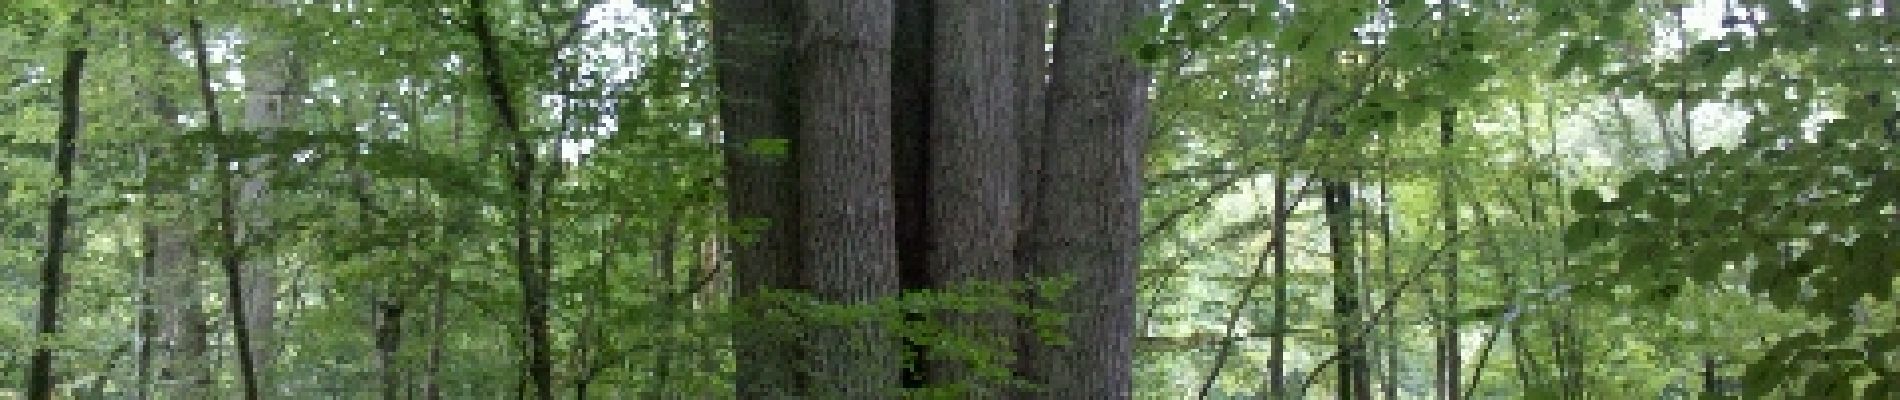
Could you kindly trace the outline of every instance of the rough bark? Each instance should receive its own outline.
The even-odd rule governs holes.
[[[891,300],[898,290],[891,156],[891,61],[894,3],[889,0],[813,0],[804,2],[804,22],[798,44],[802,66],[801,113],[797,152],[801,203],[800,218],[804,247],[801,252],[813,294],[828,305],[853,307]],[[885,315],[845,321],[823,321],[811,334],[811,397],[831,399],[891,398],[898,381],[899,347],[886,328]]]
[[[1030,379],[1044,388],[1040,396],[1052,398],[1121,399],[1131,398],[1137,264],[1139,255],[1141,178],[1147,81],[1130,54],[1123,52],[1122,39],[1146,9],[1140,0],[1074,0],[1060,4],[1043,145],[1038,192],[1027,252],[1033,278],[1067,280],[1074,283],[1044,306],[1067,317],[1059,330],[1073,345],[1060,346],[1040,341],[1031,345]]]
[[[1005,284],[1018,280],[1014,261],[1020,153],[1015,97],[1015,59],[993,57],[1016,51],[1018,6],[1008,0],[933,1],[931,25],[930,133],[928,137],[927,225],[925,264],[932,288],[953,291],[971,284]],[[974,341],[983,348],[1012,351],[1011,335],[1015,332],[1015,318],[1002,311],[955,313],[943,316],[951,335]],[[964,398],[998,397],[1002,388],[993,378],[976,375],[966,360],[932,360],[926,369],[931,387],[968,386]]]
[[[1013,255],[1019,280],[1029,275],[1028,253],[1035,210],[1034,202],[1038,199],[1043,144],[1046,133],[1046,109],[1050,55],[1049,50],[1050,0],[1018,0],[1016,4],[1015,49],[1008,53],[1018,64],[1012,81],[1016,84],[1017,95],[1015,99],[1019,151],[1016,229],[1016,242]],[[1017,380],[1036,381],[1032,353],[1039,339],[1033,328],[1023,325],[1015,337],[1015,360],[1012,369]],[[1019,398],[1032,398],[1030,391],[1018,389],[1012,397]],[[1017,300],[1025,304],[1033,303],[1034,298],[1026,293]]]
[[[748,235],[732,235],[732,295],[746,321],[764,320],[765,305],[758,303],[760,293],[802,288],[802,268],[799,261],[797,180],[793,154],[798,126],[797,89],[793,41],[799,14],[799,2],[774,0],[713,0],[712,38],[719,95],[719,117],[724,136],[725,180],[729,193],[728,212],[731,220],[739,224],[764,223],[763,229]],[[737,398],[770,399],[790,397],[802,392],[804,385],[797,366],[802,356],[793,335],[785,335],[782,327],[768,328],[741,324],[733,331],[736,365],[734,380]],[[788,152],[762,151],[776,147]]]
[[[35,328],[38,337],[31,357],[27,382],[27,400],[49,400],[53,398],[55,382],[54,348],[47,341],[59,334],[59,303],[65,284],[64,264],[70,220],[70,204],[78,136],[82,128],[80,91],[87,51],[79,46],[66,51],[64,68],[60,80],[60,111],[54,159],[56,181],[48,210],[48,228],[40,279],[39,304]]]

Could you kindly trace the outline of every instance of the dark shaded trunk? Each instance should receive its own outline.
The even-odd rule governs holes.
[[[217,152],[217,163],[213,166],[216,171],[219,190],[219,227],[218,248],[220,255],[220,264],[226,276],[228,304],[225,304],[232,322],[244,400],[259,400],[255,361],[251,346],[250,327],[247,321],[247,309],[243,262],[244,258],[243,249],[238,241],[237,188],[231,165],[237,161],[229,149],[221,148]],[[225,135],[209,69],[202,22],[193,18],[190,26],[202,104],[207,114],[206,122],[208,132],[214,136]]]
[[[1123,44],[1129,31],[1147,9],[1141,0],[1074,0],[1061,3],[1056,26],[1055,47],[1037,192],[1026,252],[1032,278],[1073,281],[1065,292],[1052,294],[1053,303],[1040,305],[1067,317],[1058,331],[1074,344],[1058,347],[1040,340],[1030,345],[1031,382],[1043,385],[1046,398],[1123,399],[1131,398],[1137,264],[1139,256],[1143,153],[1147,79]]]
[[[377,351],[376,358],[377,367],[379,371],[383,398],[387,400],[400,400],[404,391],[400,371],[397,366],[402,334],[401,324],[405,308],[397,299],[375,300],[372,310],[375,314],[375,343]]]
[[[48,212],[48,227],[40,278],[39,305],[35,328],[37,336],[27,375],[27,400],[49,400],[53,398],[55,383],[55,363],[53,347],[44,341],[59,334],[59,303],[65,284],[64,264],[70,220],[69,209],[78,136],[82,127],[80,92],[87,50],[82,47],[66,51],[64,68],[60,80],[60,113],[54,158],[56,181]]]
[[[548,297],[549,279],[535,255],[534,218],[534,168],[536,157],[533,147],[526,137],[512,92],[506,81],[506,67],[500,55],[499,42],[489,20],[487,3],[482,0],[473,0],[470,5],[472,19],[470,27],[479,47],[485,89],[498,118],[502,133],[510,145],[511,159],[507,167],[512,205],[511,213],[514,238],[512,255],[523,296],[522,312],[526,351],[524,362],[533,400],[552,400],[554,396]]]
[[[713,0],[712,38],[719,95],[719,117],[722,130],[730,220],[743,224],[762,222],[764,229],[731,239],[732,295],[743,320],[764,321],[769,305],[761,303],[760,294],[802,288],[802,268],[799,261],[797,171],[794,161],[798,123],[798,91],[793,42],[800,13],[797,1],[759,0]],[[737,398],[770,399],[789,397],[804,391],[798,362],[804,358],[796,340],[781,330],[742,324],[733,331],[735,366],[734,382]]]
[[[443,364],[447,322],[447,295],[449,291],[449,276],[445,262],[437,265],[435,276],[434,289],[429,314],[430,334],[428,356],[424,370],[422,396],[423,400],[439,400],[443,398],[441,378],[441,368]]]
[[[1356,264],[1356,245],[1354,241],[1352,208],[1354,200],[1350,182],[1327,181],[1323,183],[1324,209],[1329,229],[1329,242],[1334,266],[1333,277],[1333,303],[1338,332],[1339,359],[1337,399],[1362,399],[1371,397],[1369,376],[1365,373],[1370,369],[1362,327],[1363,312],[1360,307],[1359,282]]]
[[[1289,303],[1287,297],[1289,292],[1288,265],[1286,254],[1287,248],[1286,242],[1288,230],[1287,223],[1291,210],[1288,194],[1289,177],[1288,170],[1284,165],[1275,172],[1275,185],[1272,196],[1278,213],[1274,217],[1274,224],[1271,239],[1272,250],[1275,256],[1273,263],[1273,274],[1275,281],[1273,291],[1272,335],[1270,344],[1268,368],[1269,389],[1270,399],[1281,400],[1288,399],[1286,361]]]
[[[1460,381],[1462,362],[1457,316],[1459,312],[1459,281],[1460,259],[1458,251],[1453,250],[1449,253],[1443,272],[1444,293],[1440,313],[1440,334],[1437,339],[1436,350],[1439,369],[1438,383],[1441,399],[1456,400],[1463,398]],[[1455,205],[1453,178],[1448,168],[1440,189],[1441,211],[1443,215],[1443,233],[1446,241],[1445,246],[1455,246],[1451,242],[1459,229],[1459,212]],[[1449,107],[1442,109],[1439,117],[1441,150],[1448,161],[1453,148],[1453,139],[1456,123],[1456,110]]]

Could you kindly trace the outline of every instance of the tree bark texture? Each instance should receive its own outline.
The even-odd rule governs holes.
[[[719,97],[719,117],[724,135],[725,180],[729,191],[728,214],[735,223],[764,222],[763,229],[731,238],[732,292],[747,320],[764,320],[765,305],[756,304],[761,292],[798,289],[803,286],[797,233],[799,213],[795,158],[798,123],[798,88],[793,42],[801,8],[797,1],[767,0],[713,0],[712,36]],[[804,385],[797,366],[802,357],[794,336],[772,327],[742,325],[733,331],[736,363],[735,384],[737,398],[770,399],[790,397],[802,392]],[[779,146],[788,152],[760,151]]]
[[[938,1],[932,2],[930,128],[928,139],[927,226],[925,262],[933,289],[952,291],[970,284],[1003,284],[1017,281],[1014,255],[1021,155],[1017,119],[1015,59],[994,57],[1016,51],[1018,6],[1011,0]],[[1015,319],[1004,310],[972,313],[953,313],[942,316],[952,335],[986,349],[1012,351]],[[1003,388],[993,379],[976,375],[967,360],[933,360],[926,369],[931,386],[966,386],[973,391],[964,398],[986,398],[999,396]]]
[[[1031,345],[1029,379],[1043,386],[1042,398],[1126,399],[1131,397],[1137,268],[1139,254],[1146,77],[1122,45],[1128,31],[1147,9],[1139,0],[1071,0],[1059,5],[1051,80],[1035,210],[1027,248],[1033,278],[1067,280],[1074,284],[1044,307],[1067,316],[1060,330],[1074,344],[1063,347],[1040,341]]]
[[[807,281],[815,297],[832,306],[861,306],[892,299],[898,290],[891,156],[891,62],[894,4],[891,0],[811,0],[803,3],[804,21],[798,42],[801,66],[801,114],[797,157],[801,205],[802,260],[810,275]],[[874,315],[862,320],[822,322],[811,334],[810,374],[812,398],[841,399],[894,398],[900,363],[899,346],[886,327],[886,316]]]

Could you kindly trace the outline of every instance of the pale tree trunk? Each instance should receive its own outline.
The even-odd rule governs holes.
[[[1016,51],[1015,19],[1021,14],[1013,0],[933,1],[932,6],[930,99],[926,195],[925,267],[931,289],[952,291],[969,284],[1007,284],[1018,280],[1014,260],[1020,154],[1015,85],[1015,60],[994,56]],[[952,313],[943,316],[952,335],[975,342],[983,348],[1012,351],[1016,320],[1002,310],[964,314]],[[933,360],[926,369],[929,387],[959,387],[966,385],[975,392],[962,394],[962,398],[997,398],[1003,394],[998,377],[977,376],[966,360]]]
[[[299,101],[296,94],[301,92],[301,78],[298,66],[283,40],[266,37],[252,37],[251,44],[262,48],[261,55],[245,62],[245,108],[241,126],[255,134],[271,135],[260,131],[285,129],[295,114]],[[276,330],[279,276],[276,263],[258,256],[243,261],[245,297],[248,303],[245,312],[260,391],[275,396],[273,372],[278,353]],[[238,199],[240,224],[238,243],[246,247],[259,238],[271,236],[266,230],[270,172],[261,166],[268,161],[261,156],[244,160],[241,174],[246,175],[242,181]]]
[[[798,126],[798,85],[794,70],[794,28],[799,19],[799,2],[778,0],[711,0],[714,60],[719,96],[719,120],[724,135],[725,181],[730,194],[728,214],[733,223],[764,222],[764,229],[731,238],[732,297],[745,320],[762,320],[766,305],[757,304],[763,292],[800,289],[803,280],[799,258],[797,180],[793,154]],[[803,358],[797,342],[778,330],[744,324],[733,331],[736,397],[748,399],[775,399],[795,396],[804,389],[797,362]]]
[[[27,382],[27,398],[31,400],[49,400],[54,397],[55,379],[54,351],[52,344],[43,342],[58,336],[59,301],[65,286],[64,260],[68,249],[67,240],[71,216],[69,212],[78,135],[82,129],[81,100],[81,87],[87,50],[78,46],[66,52],[64,69],[60,79],[60,117],[57,129],[56,150],[54,159],[56,180],[48,209],[48,227],[40,278],[39,304],[35,332],[38,337],[31,357]]]
[[[801,252],[814,296],[831,306],[859,307],[892,300],[898,288],[891,154],[891,59],[894,7],[891,0],[813,0],[804,2],[804,22],[798,43],[802,63],[800,96],[802,105],[797,156],[801,202],[800,218],[804,247]],[[878,399],[895,397],[900,363],[899,348],[881,315],[865,320],[820,322],[809,337],[811,397],[829,399]]]
[[[1132,397],[1136,283],[1139,252],[1145,115],[1147,79],[1122,42],[1147,8],[1140,0],[1070,0],[1060,4],[1056,25],[1055,50],[1042,150],[1038,194],[1026,249],[1032,278],[1073,281],[1073,285],[1044,306],[1067,317],[1058,331],[1074,344],[1060,347],[1041,341],[1031,344],[1029,378],[1044,386],[1043,398],[1126,399]]]

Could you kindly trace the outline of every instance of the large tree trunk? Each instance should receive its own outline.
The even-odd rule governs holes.
[[[217,163],[213,166],[217,175],[219,209],[219,242],[220,263],[226,275],[227,306],[232,322],[244,400],[258,400],[260,396],[247,314],[245,281],[243,271],[244,249],[239,241],[238,218],[236,204],[238,196],[234,173],[227,164],[237,162],[228,149],[220,148],[217,153]],[[195,55],[196,68],[202,104],[206,111],[207,131],[214,135],[224,135],[221,117],[213,88],[202,22],[194,18],[190,24],[190,33]]]
[[[891,159],[890,68],[894,5],[891,0],[811,0],[804,3],[805,21],[798,43],[803,63],[801,97],[803,107],[797,153],[801,200],[802,258],[810,275],[808,282],[818,299],[833,306],[862,306],[892,300],[898,289]],[[900,352],[880,315],[864,320],[821,322],[811,336],[811,397],[830,399],[895,398]]]
[[[969,284],[1002,284],[1017,281],[1014,253],[1021,156],[1016,115],[1016,60],[992,58],[1016,51],[1018,6],[1011,0],[940,0],[932,3],[932,63],[930,89],[930,132],[928,138],[927,224],[925,264],[931,288],[952,291]],[[984,348],[1012,351],[1015,319],[1002,310],[943,316],[951,335],[978,342]],[[1002,394],[998,380],[976,375],[966,360],[933,360],[926,369],[931,386],[941,387],[970,384],[975,393],[964,394],[963,398],[992,398]]]
[[[759,302],[761,293],[802,288],[797,236],[799,201],[794,157],[782,151],[764,151],[774,148],[792,150],[798,127],[798,94],[792,41],[800,7],[797,1],[769,0],[713,0],[712,35],[720,105],[730,220],[738,223],[763,222],[765,228],[750,235],[732,235],[733,296],[745,320],[762,321],[767,307]],[[734,382],[738,399],[775,399],[795,396],[803,391],[798,360],[803,358],[795,342],[781,330],[743,325],[733,332],[736,363]]]
[[[75,160],[77,150],[76,141],[81,130],[80,90],[87,49],[74,48],[66,52],[65,65],[60,80],[60,114],[54,163],[57,182],[48,211],[48,228],[40,279],[39,305],[35,332],[39,339],[35,342],[28,373],[27,392],[29,400],[49,400],[53,398],[55,383],[53,345],[45,342],[58,334],[59,301],[65,286],[64,265],[70,218],[69,209]]]
[[[1074,285],[1044,306],[1067,316],[1060,332],[1074,343],[1063,347],[1041,342],[1032,345],[1030,377],[1045,385],[1045,398],[1127,399],[1132,395],[1134,309],[1139,251],[1142,154],[1145,143],[1144,114],[1147,82],[1131,55],[1124,52],[1123,39],[1147,7],[1138,0],[1075,0],[1063,2],[1058,13],[1055,54],[1038,191],[1027,252],[1033,278],[1071,280]]]
[[[1013,80],[1017,92],[1014,101],[1019,145],[1017,206],[1015,242],[1012,256],[1016,266],[1017,278],[1025,284],[1031,268],[1028,259],[1036,201],[1040,198],[1041,163],[1044,156],[1042,150],[1047,132],[1046,120],[1048,79],[1050,64],[1048,46],[1051,7],[1049,0],[1017,0],[1016,5],[1015,48],[1007,54],[1017,62],[1017,68]],[[1012,369],[1018,380],[1039,381],[1035,372],[1033,352],[1039,339],[1032,326],[1022,325],[1015,335],[1015,359]],[[1019,387],[1011,398],[1033,398],[1033,393]],[[1032,304],[1035,296],[1024,292],[1017,300],[1025,304]]]

